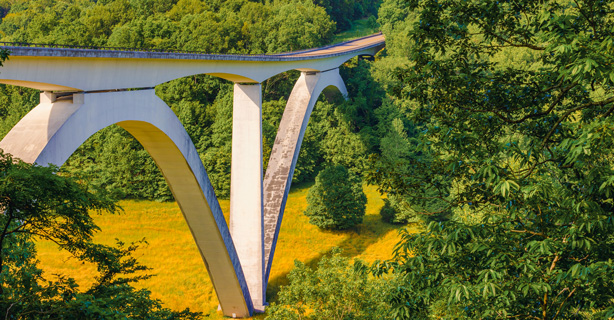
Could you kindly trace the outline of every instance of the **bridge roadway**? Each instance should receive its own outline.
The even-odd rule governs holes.
[[[5,65],[0,76],[1,83],[34,88],[44,91],[86,91],[140,88],[148,88],[175,79],[196,74],[207,74],[239,83],[260,83],[277,74],[294,69],[302,71],[320,72],[337,68],[351,57],[376,52],[383,47],[384,37],[381,33],[327,47],[288,53],[265,55],[238,55],[145,51],[132,51],[112,49],[101,50],[72,47],[32,47],[6,43],[1,47],[11,51],[10,59]]]
[[[233,317],[245,317],[264,310],[266,303],[265,294],[285,205],[304,134],[313,108],[321,92],[328,87],[335,87],[346,97],[347,91],[337,68],[354,56],[373,56],[385,46],[385,39],[381,33],[321,48],[269,55],[230,55],[119,49],[115,48],[93,48],[0,43],[0,47],[12,51],[0,72],[0,83],[29,87],[41,90],[41,103],[25,116],[0,142],[0,148],[30,163],[62,165],[75,150],[91,135],[110,125],[117,124],[133,135],[150,154],[164,175],[194,237],[225,315]],[[193,143],[180,122],[167,105],[155,95],[155,85],[194,74],[209,74],[234,82],[231,178],[230,221],[227,225],[208,177]],[[263,178],[262,153],[262,95],[261,82],[275,75],[293,69],[300,70],[301,74],[290,95],[281,120],[266,172]]]

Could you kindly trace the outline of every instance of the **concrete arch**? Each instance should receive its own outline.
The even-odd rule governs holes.
[[[283,114],[271,154],[263,183],[264,212],[265,278],[265,287],[268,282],[278,235],[288,194],[290,190],[291,182],[305,132],[310,116],[319,96],[325,88],[334,86],[347,98],[347,90],[337,68],[323,72],[302,72],[290,95]]]
[[[0,148],[25,161],[33,163],[62,165],[75,150],[91,135],[112,124],[118,124],[132,134],[151,155],[165,177],[183,213],[206,266],[225,316],[248,317],[253,313],[253,306],[238,257],[226,223],[213,189],[197,152],[190,138],[180,122],[170,108],[156,96],[154,90],[131,91],[81,94],[74,94],[71,100],[56,100],[53,93],[41,93],[41,103],[21,120],[0,143]]]

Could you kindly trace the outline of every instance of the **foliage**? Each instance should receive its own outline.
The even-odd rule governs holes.
[[[87,210],[104,210],[113,212],[117,209],[113,203],[71,180],[56,174],[58,169],[30,165],[18,160],[14,160],[9,154],[0,153],[0,167],[2,174],[0,178],[0,205],[5,213],[1,217],[0,247],[3,251],[7,247],[4,243],[6,237],[15,234],[30,234],[54,241],[64,248],[72,248],[79,247],[83,241],[89,241],[97,228]],[[0,268],[3,268],[3,255],[0,255]]]
[[[377,110],[378,124],[378,135],[383,136],[380,141],[378,153],[371,155],[369,160],[370,172],[367,178],[379,182],[378,187],[381,193],[386,195],[385,204],[380,213],[383,221],[395,224],[401,224],[419,222],[423,216],[417,213],[422,211],[426,208],[433,208],[439,202],[432,200],[424,201],[418,207],[411,195],[404,194],[403,190],[388,184],[392,179],[387,179],[385,175],[389,173],[395,174],[420,181],[426,181],[425,172],[417,173],[422,176],[416,177],[416,167],[428,164],[424,156],[415,147],[417,143],[416,132],[403,113],[399,111],[397,106],[386,100],[384,105]],[[390,172],[394,167],[394,173]]]
[[[390,59],[396,66],[385,86],[403,115],[400,122],[414,139],[414,155],[407,166],[380,165],[372,177],[385,188],[402,194],[417,211],[425,214],[456,213],[449,222],[432,222],[420,236],[406,235],[397,248],[395,258],[378,271],[393,270],[405,284],[391,297],[396,317],[409,319],[432,317],[566,319],[580,318],[582,312],[611,309],[613,294],[612,234],[614,230],[612,211],[613,151],[612,135],[614,36],[613,4],[608,1],[442,1],[389,1],[383,3],[380,21],[395,56]],[[458,215],[460,211],[469,211],[475,218],[465,219]]]
[[[382,220],[385,222],[393,224],[404,224],[416,222],[421,222],[419,215],[416,214],[414,210],[409,207],[403,199],[398,196],[391,194],[384,200],[384,205],[381,210],[380,213]]]
[[[223,95],[219,95],[213,106],[215,114],[215,119],[210,128],[211,132],[206,141],[204,154],[200,156],[211,180],[217,196],[223,198],[228,198],[230,194],[230,174],[231,152],[233,93],[228,89]]]
[[[267,320],[281,319],[382,319],[386,318],[386,304],[382,302],[385,291],[382,282],[368,277],[367,269],[361,261],[355,261],[353,266],[349,264],[349,259],[342,256],[340,249],[333,249],[331,256],[325,256],[319,260],[317,270],[312,269],[303,263],[295,260],[295,268],[289,273],[288,277],[290,284],[281,288],[278,297],[278,302],[272,304],[267,310]]]
[[[398,213],[397,209],[392,206],[389,199],[384,199],[385,204],[384,205],[380,211],[380,214],[383,221],[389,223],[394,224],[398,223],[401,224],[406,222],[399,219],[395,219]]]
[[[311,223],[321,228],[341,230],[351,228],[361,223],[365,214],[365,208],[367,200],[362,188],[362,184],[359,178],[350,172],[343,165],[334,165],[326,168],[319,173],[316,179],[314,186],[310,188],[307,198],[308,206],[304,214],[309,217]]]
[[[0,66],[2,66],[4,61],[7,60],[10,53],[10,51],[4,49],[0,49]]]
[[[92,184],[107,190],[114,199],[131,198],[146,198],[159,201],[168,201],[173,199],[167,184],[155,163],[146,150],[127,132],[116,125],[104,129],[95,134],[76,150],[66,163],[64,167],[68,174],[82,177]]]
[[[8,85],[0,84],[0,137],[4,137],[22,117],[38,103],[39,95],[39,91],[27,88],[17,87]]]
[[[6,319],[76,318],[94,318],[117,319],[129,318],[142,319],[194,319],[200,315],[188,311],[174,312],[162,307],[160,301],[151,299],[147,290],[135,290],[130,284],[149,277],[141,273],[149,269],[139,264],[131,255],[139,244],[125,245],[119,241],[117,248],[92,243],[92,235],[100,229],[94,224],[88,210],[115,212],[119,209],[102,192],[94,192],[71,178],[64,177],[53,167],[43,167],[27,164],[8,155],[0,152],[0,205],[5,212],[0,217],[0,307]],[[73,279],[60,276],[55,280],[46,279],[42,271],[37,267],[36,252],[34,245],[34,238],[52,241],[81,261],[95,264],[98,272],[93,286],[81,292]]]
[[[326,11],[336,23],[338,31],[345,31],[351,29],[353,21],[363,18],[372,17],[377,15],[377,10],[381,2],[380,0],[314,0],[314,3],[326,9]]]
[[[100,1],[57,1],[39,0],[31,1],[17,0],[10,4],[0,3],[0,8],[7,13],[0,25],[4,41],[126,47],[193,50],[215,53],[267,53],[316,47],[330,42],[336,25],[323,8],[310,2],[299,1],[279,2],[267,4],[243,0],[212,3],[196,0],[164,1],[130,1],[122,0]]]
[[[338,33],[336,33],[332,41],[333,43],[337,43],[351,40],[357,38],[366,36],[371,35],[379,31],[379,26],[377,20],[373,15],[368,18],[357,20],[352,22],[352,28],[348,30]]]
[[[290,3],[283,5],[275,6],[272,11],[272,19],[267,27],[268,33],[264,40],[266,45],[267,52],[292,51],[304,48],[312,48],[324,45],[331,41],[335,29],[335,25],[321,7],[314,5],[311,1]]]

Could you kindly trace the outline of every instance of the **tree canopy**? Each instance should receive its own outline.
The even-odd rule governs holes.
[[[290,283],[281,289],[277,303],[272,304],[267,313],[267,320],[322,319],[362,319],[366,320],[387,318],[387,312],[384,297],[387,290],[385,281],[370,278],[363,262],[357,261],[352,265],[347,257],[342,257],[340,249],[334,249],[330,255],[322,257],[317,264],[317,268],[313,269],[303,263],[296,261],[295,267],[288,276]]]
[[[58,174],[57,168],[27,164],[0,151],[0,206],[4,210],[0,217],[0,309],[6,319],[102,318],[107,319],[196,319],[200,314],[188,311],[174,312],[163,307],[160,301],[151,298],[149,291],[132,287],[132,283],[151,277],[144,272],[149,269],[140,264],[131,255],[140,243],[126,245],[118,241],[117,247],[95,244],[91,237],[99,230],[93,221],[89,211],[104,211],[112,214],[120,209],[100,191],[93,190],[71,178]],[[35,240],[48,240],[56,243],[60,249],[66,250],[80,261],[92,263],[96,266],[97,275],[91,287],[81,291],[74,279],[61,275],[50,277],[37,267]]]
[[[399,118],[409,133],[416,128],[413,156],[405,158],[406,167],[393,166],[383,156],[373,161],[377,168],[372,177],[384,189],[403,194],[418,212],[428,215],[446,213],[452,220],[432,221],[423,233],[416,235],[404,234],[392,260],[378,271],[393,270],[406,282],[391,299],[395,302],[395,314],[402,318],[450,316],[457,318],[492,318],[573,319],[609,309],[612,316],[613,282],[612,245],[614,228],[612,201],[614,174],[612,129],[614,104],[614,55],[614,5],[609,1],[474,1],[462,2],[449,0],[399,1],[385,0],[380,11],[380,22],[387,37],[389,57],[380,61],[380,78],[401,114]]]

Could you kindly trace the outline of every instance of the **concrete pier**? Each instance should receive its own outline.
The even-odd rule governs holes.
[[[265,299],[263,248],[263,209],[262,186],[263,181],[262,148],[262,97],[260,84],[234,84],[234,91],[231,174],[230,209],[230,230],[236,250],[244,272],[254,307],[256,311],[263,311]]]
[[[265,286],[268,281],[272,265],[277,239],[281,225],[284,209],[289,192],[294,171],[298,158],[303,138],[313,109],[322,91],[328,87],[336,87],[344,97],[348,94],[343,80],[339,74],[339,68],[324,72],[302,72],[291,93],[281,120],[264,179],[264,194],[265,204],[264,208]]]

